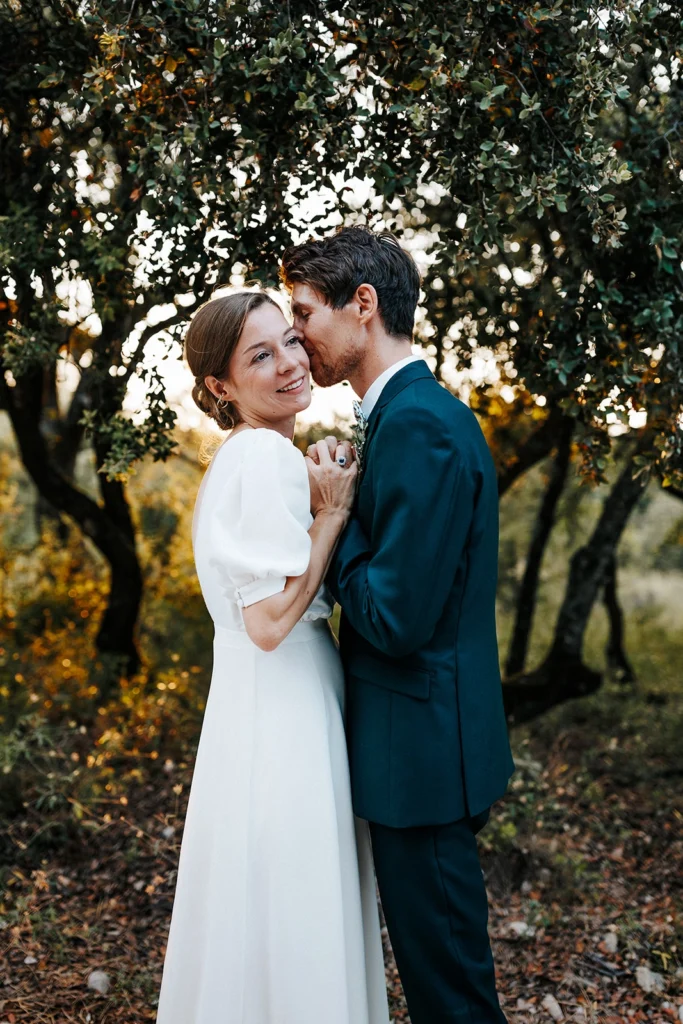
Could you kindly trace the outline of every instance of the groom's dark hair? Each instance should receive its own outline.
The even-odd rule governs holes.
[[[335,235],[321,240],[310,240],[305,243],[287,248],[283,256],[280,274],[285,285],[290,291],[295,283],[307,284],[324,297],[327,304],[338,310],[347,304],[361,284],[373,285],[377,294],[379,313],[387,333],[394,336],[412,336],[420,286],[420,276],[414,260],[400,245],[396,237],[389,232],[376,233],[363,226],[343,227]]]

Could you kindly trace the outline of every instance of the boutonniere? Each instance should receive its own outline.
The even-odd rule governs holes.
[[[358,466],[359,472],[362,472],[363,458],[363,450],[365,442],[367,425],[367,419],[363,413],[361,405],[358,401],[354,400],[353,405],[355,420],[352,430],[352,435],[355,455]]]

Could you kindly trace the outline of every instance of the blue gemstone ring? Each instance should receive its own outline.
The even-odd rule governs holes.
[[[338,465],[342,467],[346,466],[347,460],[346,456],[342,455],[340,455],[336,460]]]

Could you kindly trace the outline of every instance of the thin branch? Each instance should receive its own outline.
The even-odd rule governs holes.
[[[185,307],[167,320],[161,323],[147,326],[142,332],[135,350],[128,363],[126,368],[126,372],[122,377],[124,384],[127,385],[143,356],[146,344],[153,337],[158,334],[162,333],[170,328],[182,323],[187,319],[189,314],[194,307]]]
[[[545,117],[540,109],[537,113],[554,139],[562,148],[569,161],[573,159],[575,155],[569,151],[561,140],[556,134]],[[520,79],[514,72],[507,70],[502,67],[497,68],[501,74],[513,77],[527,96],[531,98],[530,94]],[[500,43],[496,43],[499,49],[504,50]]]

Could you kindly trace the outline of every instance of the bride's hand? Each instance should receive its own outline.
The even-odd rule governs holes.
[[[315,445],[317,461],[308,454],[306,460],[311,491],[311,511],[314,516],[321,514],[335,514],[343,516],[344,520],[348,518],[353,502],[357,476],[357,465],[353,457],[352,446],[347,442],[343,442],[336,446],[335,453],[336,460],[343,458],[344,462],[341,466],[338,460],[333,462],[327,440],[320,440]]]
[[[332,459],[336,461],[341,455],[345,458],[347,464],[356,458],[353,446],[351,442],[346,440],[338,441],[334,435],[327,435],[324,439]],[[319,464],[319,454],[318,445],[319,441],[308,446],[306,454],[314,463]]]

